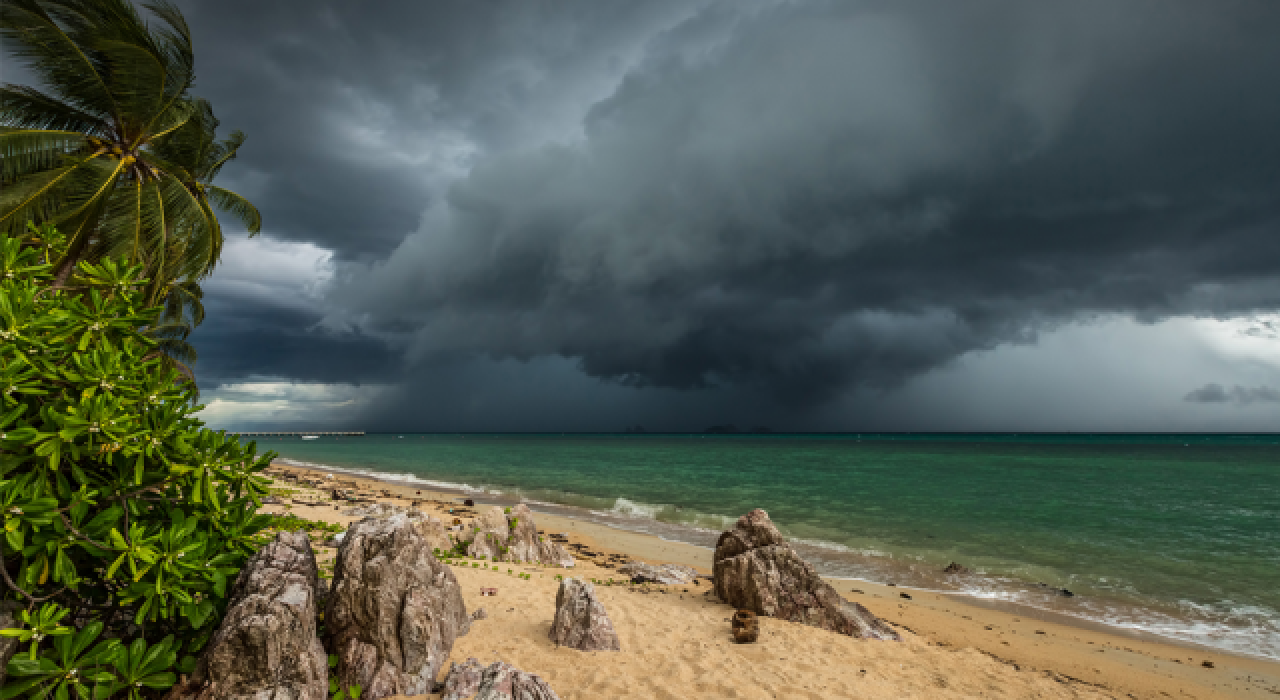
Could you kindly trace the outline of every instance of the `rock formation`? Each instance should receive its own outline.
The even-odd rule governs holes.
[[[555,644],[583,651],[620,651],[620,644],[613,626],[603,606],[597,598],[592,584],[572,578],[566,578],[561,582],[556,601],[556,611],[549,636]]]
[[[500,508],[493,507],[484,511],[471,523],[470,530],[463,533],[464,538],[470,541],[468,557],[489,559],[493,561],[507,561],[505,557],[510,537],[510,530],[507,517]]]
[[[900,637],[888,624],[873,615],[861,605],[846,601],[819,577],[811,565],[799,557],[785,541],[764,510],[756,509],[741,517],[733,528],[720,535],[714,555],[713,577],[716,595],[730,605],[760,614],[813,626],[857,637],[898,641]]]
[[[561,545],[541,537],[538,533],[531,510],[525,504],[518,504],[505,513],[499,508],[494,507],[481,514],[472,524],[471,529],[460,534],[464,542],[469,542],[468,555],[477,558],[486,558],[492,561],[530,563],[567,568],[574,567],[574,559]]]
[[[452,571],[433,556],[431,542],[425,534],[422,519],[403,513],[386,518],[367,518],[351,526],[338,554],[325,620],[329,650],[339,657],[336,673],[341,687],[359,684],[363,690],[362,700],[374,700],[394,694],[415,695],[429,693],[439,670],[452,649],[455,640],[469,631],[470,623],[458,585]]]
[[[474,658],[469,658],[461,664],[453,661],[447,674],[441,694],[441,700],[464,700],[472,697],[479,689],[486,668]]]
[[[474,700],[560,700],[545,680],[534,674],[525,672],[503,662],[495,662],[484,668],[474,657],[461,664],[452,664],[445,682],[441,700],[466,700],[474,697]]]
[[[689,584],[697,578],[697,572],[693,568],[676,564],[651,565],[640,562],[632,562],[618,567],[618,571],[636,583],[643,583],[650,582],[665,585],[680,585]]]
[[[292,700],[325,700],[327,688],[327,658],[316,633],[317,564],[306,533],[283,532],[249,559],[235,582],[224,619],[202,655],[188,683],[174,686],[168,699],[209,700],[263,698],[288,698]]]
[[[419,528],[430,543],[432,550],[437,548],[443,551],[451,550],[454,545],[454,541],[449,535],[445,525],[442,521],[415,509],[402,507],[386,503],[374,503],[369,505],[354,507],[342,512],[345,514],[365,518],[371,517],[380,518],[387,518],[397,515],[405,515],[416,522]],[[340,546],[342,533],[334,537],[334,546]]]

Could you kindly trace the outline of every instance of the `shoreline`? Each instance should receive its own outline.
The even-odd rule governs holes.
[[[1018,671],[1042,673],[1069,682],[1135,697],[1275,697],[1280,694],[1280,662],[1217,649],[1140,630],[1122,628],[1012,602],[982,599],[963,593],[879,584],[854,578],[824,577],[838,592],[931,645],[952,649],[972,649]],[[712,551],[705,547],[545,510],[558,506],[528,501],[537,514],[540,529],[569,533],[574,540],[601,554],[619,554],[650,563],[679,563],[709,575]],[[434,486],[424,487],[399,480],[277,459],[272,468],[299,473],[312,473],[372,485],[402,499],[433,499],[446,502],[472,497],[478,506],[513,504],[517,499]],[[341,517],[331,508],[293,506],[293,512],[304,517],[348,523],[358,518]]]

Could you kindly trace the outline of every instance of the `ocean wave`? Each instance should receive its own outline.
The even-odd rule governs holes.
[[[453,491],[463,492],[473,494],[494,493],[483,488],[460,482],[451,482],[429,479],[410,474],[383,471],[365,468],[342,467],[326,464],[308,462],[294,459],[277,457],[274,461],[290,466],[319,469],[326,471],[348,474],[390,482],[415,484]]]

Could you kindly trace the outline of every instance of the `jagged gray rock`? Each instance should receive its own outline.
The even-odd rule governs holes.
[[[374,700],[394,694],[417,695],[430,692],[435,677],[451,651],[456,638],[469,632],[470,624],[459,586],[452,571],[433,556],[431,542],[424,532],[422,519],[402,513],[386,518],[367,518],[351,526],[338,555],[325,618],[329,650],[340,658],[335,672],[342,687],[358,684],[363,688],[362,700]]]
[[[510,537],[510,530],[507,517],[500,508],[492,507],[482,512],[472,523],[469,531],[465,531],[464,535],[469,542],[468,555],[474,558],[483,558],[501,562]]]
[[[634,582],[640,583],[649,582],[665,585],[681,585],[690,583],[697,578],[697,571],[691,567],[673,564],[657,565],[651,565],[641,562],[632,562],[618,567],[618,572],[628,577]]]
[[[0,688],[3,688],[7,673],[7,664],[16,652],[19,645],[17,637],[0,636]],[[12,601],[0,601],[0,629],[20,628],[17,616],[22,607],[19,603]]]
[[[344,514],[365,518],[369,517],[386,518],[398,515],[405,515],[416,522],[423,534],[428,540],[432,549],[439,549],[443,551],[450,551],[454,545],[454,541],[449,535],[445,525],[441,520],[416,509],[403,507],[385,503],[374,503],[368,505],[358,506],[345,510]],[[342,533],[332,539],[329,546],[340,546]]]
[[[234,584],[225,617],[210,641],[188,683],[175,686],[166,697],[175,700],[244,700],[263,698],[277,698],[293,700],[325,700],[327,688],[327,658],[316,633],[317,565],[306,533],[283,532],[249,559]]]
[[[456,662],[451,663],[450,667],[445,680],[441,700],[463,700],[473,697],[479,688],[486,668],[474,658],[469,658],[460,664]]]
[[[713,579],[716,595],[730,605],[764,615],[817,627],[856,637],[898,641],[900,637],[890,626],[859,604],[846,601],[828,584],[821,579],[811,565],[796,554],[772,523],[764,510],[756,509],[741,517],[733,528],[720,535],[714,555]]]
[[[475,658],[470,658],[461,664],[453,663],[446,679],[441,700],[523,700],[560,700],[545,680],[535,674],[525,672],[504,662],[495,662],[484,668]]]
[[[525,504],[518,504],[510,508],[510,513],[504,513],[502,509],[493,507],[480,514],[468,529],[461,534],[462,541],[468,542],[468,555],[475,558],[486,558],[492,561],[531,563],[572,569],[576,561],[560,544],[545,539],[539,536],[532,512]]]
[[[449,535],[444,522],[439,519],[422,513],[416,510],[409,510],[408,516],[417,520],[419,528],[432,550],[438,549],[445,553],[454,547],[454,541]]]
[[[548,566],[571,568],[575,566],[575,561],[565,548],[557,543],[539,535],[532,512],[527,505],[522,503],[513,507],[508,517],[511,530],[508,561],[533,562]]]
[[[603,606],[597,598],[592,584],[573,578],[567,578],[562,581],[557,594],[556,611],[550,631],[550,638],[555,644],[583,651],[620,651],[620,644],[616,632]]]

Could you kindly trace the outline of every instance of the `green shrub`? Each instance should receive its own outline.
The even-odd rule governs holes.
[[[153,325],[162,310],[143,306],[141,268],[108,260],[99,265],[81,263],[66,287],[56,287],[46,257],[57,253],[34,242],[0,235],[0,512],[4,516],[0,550],[0,597],[24,603],[29,613],[24,628],[4,631],[9,636],[27,635],[29,654],[13,675],[33,693],[66,697],[68,677],[108,695],[129,686],[132,695],[140,685],[161,689],[174,681],[170,668],[184,669],[210,636],[225,608],[228,582],[263,539],[259,534],[272,520],[255,514],[267,482],[260,474],[275,454],[256,455],[256,446],[208,429],[196,418],[195,387],[167,362],[145,330]],[[51,620],[68,625],[68,633],[32,631]],[[48,228],[38,232],[45,241],[58,239]],[[99,634],[106,640],[80,656]],[[140,665],[130,660],[135,654],[151,655]],[[283,529],[291,523],[289,516],[276,522]]]

